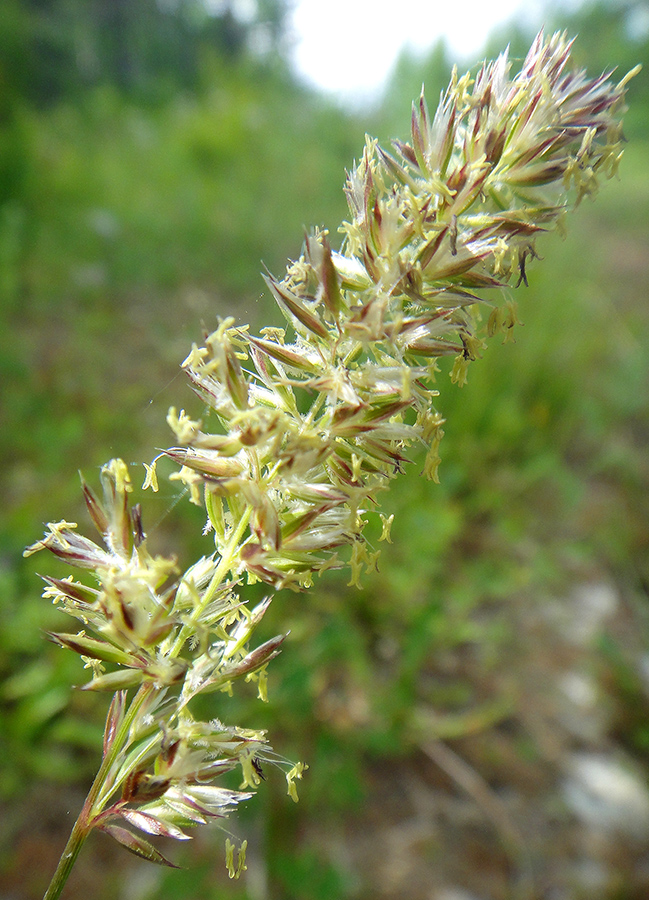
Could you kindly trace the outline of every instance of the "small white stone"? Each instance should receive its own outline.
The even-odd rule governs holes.
[[[597,636],[608,619],[612,617],[619,605],[619,597],[614,587],[606,582],[597,582],[581,585],[574,590],[569,601],[571,620],[567,629],[566,637],[574,643],[583,646],[590,644]]]
[[[596,682],[585,673],[574,669],[561,674],[557,681],[559,687],[557,716],[562,726],[572,735],[587,742],[599,742],[605,733],[607,721],[607,708],[600,696]]]
[[[477,895],[464,889],[463,887],[449,885],[442,887],[436,889],[431,896],[431,900],[482,900]]]
[[[567,766],[567,776],[563,785],[564,796],[572,811],[589,827],[599,832],[624,834],[638,838],[649,836],[649,791],[643,779],[612,757],[593,753],[575,753],[569,759]]]

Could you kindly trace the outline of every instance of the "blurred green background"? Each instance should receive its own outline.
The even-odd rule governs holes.
[[[385,510],[395,513],[392,545],[384,545],[380,573],[351,590],[344,573],[329,573],[308,596],[278,595],[265,626],[269,634],[290,628],[291,635],[270,673],[270,703],[219,697],[210,715],[245,726],[266,726],[278,753],[310,764],[295,808],[274,771],[231,828],[249,841],[249,869],[239,883],[226,883],[221,829],[202,830],[190,847],[166,847],[188,870],[172,873],[131,858],[102,834],[89,840],[67,889],[69,898],[287,900],[505,900],[639,900],[649,895],[649,561],[649,92],[646,68],[629,86],[625,153],[619,177],[571,216],[567,240],[551,235],[538,245],[544,260],[530,267],[530,287],[514,291],[522,321],[514,344],[493,343],[460,391],[441,374],[439,406],[447,421],[440,486],[419,479],[416,466],[394,486]],[[57,572],[54,561],[20,555],[51,519],[85,522],[76,470],[91,480],[113,454],[139,465],[170,441],[164,416],[170,404],[202,412],[177,368],[194,340],[226,313],[260,328],[281,318],[262,291],[261,264],[279,275],[311,224],[336,229],[344,215],[343,172],[362,151],[364,134],[407,137],[411,101],[425,81],[431,106],[453,66],[441,42],[427,57],[403,56],[380,103],[362,114],[344,110],[297,83],[287,62],[286,5],[280,0],[257,0],[253,17],[241,22],[227,4],[141,0],[2,0],[0,27],[0,899],[41,897],[98,762],[106,699],[69,690],[83,679],[80,661],[42,639],[59,615],[41,596],[37,571]],[[649,55],[647,2],[612,2],[548,13],[548,23],[579,34],[574,57],[594,75],[615,65],[620,76]],[[145,524],[156,551],[177,553],[185,563],[210,550],[200,513],[170,485],[145,500]],[[488,55],[510,43],[513,57],[522,57],[532,35],[513,27],[489,37]]]

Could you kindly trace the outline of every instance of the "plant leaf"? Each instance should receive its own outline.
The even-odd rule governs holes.
[[[179,840],[191,840],[191,836],[186,833],[176,826],[165,822],[152,814],[132,809],[121,808],[118,813],[130,824],[143,831],[150,834],[173,838]]]
[[[113,838],[130,852],[139,857],[154,863],[172,868],[180,868],[165,857],[150,843],[122,827],[110,824],[103,824],[96,827],[109,835]]]
[[[85,656],[120,665],[132,666],[133,656],[106,642],[89,637],[84,634],[55,633],[46,631],[45,634],[48,639],[62,647],[66,648]]]
[[[107,717],[104,733],[103,744],[103,756],[105,757],[112,746],[117,731],[123,720],[126,702],[126,691],[119,691],[114,694]]]

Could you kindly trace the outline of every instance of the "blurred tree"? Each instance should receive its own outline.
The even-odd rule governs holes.
[[[77,94],[85,88],[102,84],[113,85],[138,99],[153,100],[167,97],[177,89],[194,89],[200,86],[201,60],[207,52],[234,60],[251,53],[280,58],[287,11],[287,0],[260,0],[244,4],[235,0],[208,1],[204,0],[4,0],[0,31],[0,91],[21,97],[37,105],[48,105],[61,97]]]

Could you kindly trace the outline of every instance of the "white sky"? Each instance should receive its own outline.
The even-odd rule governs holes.
[[[514,16],[521,17],[535,28],[542,23],[543,0],[296,0],[291,22],[295,40],[294,63],[299,74],[309,82],[349,103],[358,104],[376,97],[403,47],[409,45],[419,52],[429,49],[441,36],[445,37],[453,58],[459,63],[481,51],[489,31]],[[563,0],[568,5],[575,5],[574,0]]]

